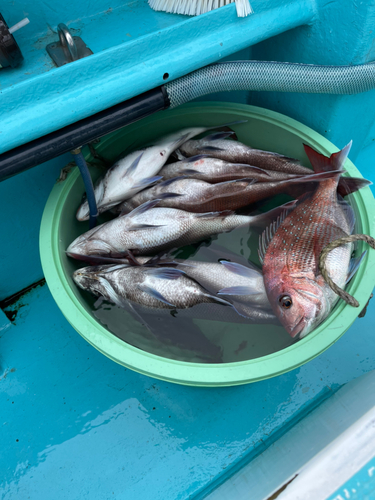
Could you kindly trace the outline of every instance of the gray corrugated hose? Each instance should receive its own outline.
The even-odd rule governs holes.
[[[328,66],[266,61],[237,61],[217,63],[200,69],[165,85],[171,104],[171,109],[199,97],[214,92],[239,90],[258,91],[271,91],[309,93],[340,94],[354,94],[364,92],[375,88],[375,63],[352,66]]]

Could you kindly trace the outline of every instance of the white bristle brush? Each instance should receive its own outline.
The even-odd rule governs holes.
[[[253,13],[249,0],[149,0],[149,4],[152,9],[159,11],[163,11],[171,13],[196,16],[194,15],[199,15],[229,4],[235,2],[238,17],[245,17],[248,15]]]

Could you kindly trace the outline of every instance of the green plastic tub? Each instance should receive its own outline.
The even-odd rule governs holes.
[[[316,330],[300,341],[260,357],[237,362],[209,363],[181,361],[158,355],[136,347],[116,336],[98,321],[92,310],[92,302],[87,293],[77,288],[71,278],[73,270],[83,265],[66,257],[65,250],[70,242],[77,236],[88,229],[88,224],[76,222],[75,213],[84,191],[78,168],[73,168],[64,181],[57,182],[51,193],[44,211],[40,235],[40,250],[43,269],[48,286],[57,304],[71,325],[94,347],[114,361],[140,373],[156,378],[181,384],[197,386],[228,386],[258,381],[287,372],[311,360],[336,342],[352,324],[366,303],[374,286],[373,274],[367,271],[375,265],[375,251],[368,252],[359,270],[347,289],[360,302],[360,308],[354,308],[340,301],[325,321]],[[239,125],[236,130],[239,140],[257,148],[276,152],[301,159],[302,163],[309,166],[303,147],[304,142],[328,156],[339,149],[316,132],[296,121],[280,114],[256,107],[229,103],[209,103],[190,104],[174,110],[163,112],[138,122],[102,139],[98,149],[105,158],[113,161],[125,150],[137,149],[158,137],[184,127],[218,125],[238,120],[249,120],[246,124]],[[375,208],[374,199],[368,187],[350,197],[357,216],[357,232],[374,235]],[[128,319],[125,314],[122,326],[132,336],[143,326]],[[347,161],[345,165],[348,175],[361,176],[351,161]],[[272,338],[272,329],[277,327],[267,326],[269,336],[264,339]],[[99,168],[92,168],[93,177],[100,175]],[[362,252],[365,244],[359,243],[357,253]],[[212,328],[217,328],[217,322],[213,322]]]

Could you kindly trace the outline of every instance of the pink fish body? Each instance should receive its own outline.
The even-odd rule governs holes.
[[[261,237],[259,254],[263,264],[263,272],[266,292],[274,312],[288,332],[293,337],[304,337],[327,317],[338,297],[325,282],[318,268],[320,253],[325,246],[334,240],[352,233],[354,226],[354,212],[347,203],[337,198],[337,187],[341,170],[350,148],[351,143],[341,151],[328,158],[318,153],[307,146],[305,148],[315,171],[338,170],[337,175],[321,182],[314,193],[301,201],[291,213],[280,218],[266,230]],[[343,287],[347,280],[349,271],[352,245],[348,244],[331,251],[326,263],[329,274],[338,286]]]

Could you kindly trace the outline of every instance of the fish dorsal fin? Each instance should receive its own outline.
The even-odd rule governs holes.
[[[335,171],[340,171],[343,169],[343,165],[349,153],[353,141],[349,141],[351,142],[340,151],[332,154],[328,157],[318,152],[311,147],[305,144],[303,145],[306,153],[310,161],[315,173],[337,170]]]
[[[171,146],[172,151],[178,147],[179,146],[185,143],[191,136],[192,135],[188,132],[177,139]]]
[[[139,156],[137,156],[130,166],[124,173],[121,177],[121,179],[131,175],[134,173],[144,153],[144,151],[142,151]]]
[[[275,235],[277,231],[280,226],[284,221],[289,213],[288,210],[286,210],[280,214],[275,221],[272,222],[262,233],[259,238],[259,244],[258,253],[261,264],[263,264],[265,255],[268,247],[271,241]]]
[[[132,187],[136,188],[144,188],[149,187],[153,184],[157,182],[163,178],[163,176],[154,176],[150,177],[147,177],[143,179]]]
[[[130,265],[125,263],[121,264],[113,265],[103,270],[99,273],[97,274],[100,275],[107,274],[112,272],[130,267]],[[114,258],[113,260],[115,260]]]
[[[227,131],[229,132],[219,132],[208,135],[204,137],[204,140],[213,141],[225,139],[236,134],[232,131]]]
[[[209,127],[205,130],[209,130],[218,129],[224,127],[229,127],[234,125],[243,124],[248,122],[248,120],[238,120],[236,121],[235,121],[223,124],[224,125],[217,125]]]
[[[277,220],[277,219],[286,209],[288,214],[290,210],[293,210],[296,206],[297,200],[292,200],[267,212],[252,216],[251,214],[248,218],[251,218],[250,223],[252,227],[257,227],[262,229],[268,226],[272,223]]]
[[[177,176],[179,177],[174,177],[170,179],[168,179],[160,183],[159,186],[164,186],[164,187],[174,183],[175,182],[180,181],[178,180],[184,179],[187,177],[185,176]]]
[[[151,276],[155,278],[169,280],[174,280],[186,275],[185,271],[179,269],[168,267],[164,267],[162,268],[150,268],[146,270],[145,271],[146,274]]]
[[[120,214],[120,217],[128,217],[129,219],[134,218],[142,214],[156,206],[160,201],[160,198],[152,200],[151,200],[144,203],[137,207],[129,213],[124,214]]]
[[[252,148],[254,152],[263,153],[265,154],[274,156],[289,162],[294,163],[300,164],[300,162],[298,159],[294,158],[275,152],[263,150]]]
[[[201,155],[196,155],[186,159],[182,160],[185,163],[192,163],[196,161],[206,158],[210,156],[206,154],[199,154]]]

